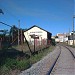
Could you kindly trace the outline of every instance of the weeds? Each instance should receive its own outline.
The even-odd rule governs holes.
[[[28,68],[33,64],[40,60],[46,55],[50,52],[51,52],[54,47],[52,46],[46,49],[44,49],[33,55],[32,55],[28,58],[29,57],[25,58],[27,57],[23,54],[21,53],[19,53],[17,57],[16,55],[14,59],[14,55],[13,57],[6,56],[8,57],[5,56],[5,59],[1,60],[2,62],[3,60],[3,64],[0,65],[0,75],[11,75],[8,73],[12,70],[20,70],[20,71],[24,70]],[[20,54],[20,55],[19,56],[19,54]],[[3,58],[4,58],[4,57],[3,56]]]

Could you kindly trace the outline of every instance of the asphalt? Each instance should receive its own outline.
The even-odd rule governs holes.
[[[61,47],[61,52],[60,56],[57,61],[56,64],[53,69],[50,75],[75,75],[75,60],[73,56],[70,51],[66,48],[62,46]]]

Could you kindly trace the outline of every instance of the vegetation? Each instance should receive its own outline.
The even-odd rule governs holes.
[[[51,52],[54,47],[55,46],[50,46],[49,48],[45,49],[42,50],[35,54],[30,56],[25,54],[26,53],[18,52],[16,51],[15,53],[11,52],[14,54],[8,53],[10,51],[3,53],[4,55],[3,54],[0,60],[0,75],[13,75],[9,73],[14,70],[18,70],[21,71],[26,69],[30,67],[31,67],[31,65],[35,63],[40,60],[40,59],[46,55],[50,52]],[[0,53],[0,55],[1,55],[1,54]],[[16,74],[15,73],[15,75],[16,75]]]
[[[75,48],[75,45],[71,45],[69,46]]]
[[[6,35],[7,31],[2,31],[4,32],[1,36],[0,34],[1,40],[0,44],[1,43],[0,58],[0,75],[12,75],[12,73],[15,73],[13,71],[15,70],[20,71],[24,70],[30,67],[31,67],[31,65],[35,63],[40,60],[41,60],[41,58],[48,54],[48,53],[52,51],[52,50],[55,45],[55,41],[53,38],[51,42],[52,46],[50,46],[50,47],[45,45],[41,45],[37,47],[36,46],[36,51],[34,51],[34,47],[29,45],[28,41],[27,41],[25,37],[26,42],[23,46],[23,42],[21,46],[21,41],[20,40],[20,44],[18,47],[17,45],[18,41],[18,36],[17,38],[18,34],[18,28],[16,26],[12,26],[14,27],[11,27],[9,34],[10,35]],[[19,39],[21,40],[21,37],[20,38],[21,35],[21,29],[19,29],[20,33],[19,37],[20,37]],[[16,73],[14,75],[18,75]],[[25,49],[25,53],[24,51]],[[24,37],[23,38],[24,40]]]
[[[54,47],[56,44],[55,39],[52,39],[51,43]]]

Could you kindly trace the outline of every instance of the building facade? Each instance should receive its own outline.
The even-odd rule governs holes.
[[[74,44],[75,46],[75,30],[73,35],[73,32],[70,32],[70,35],[68,37],[68,45],[73,45]]]
[[[41,44],[39,45],[44,44],[48,44],[50,42],[47,40],[51,40],[51,35],[53,35],[49,32],[35,25],[31,27],[24,32],[24,35],[29,43],[30,44],[34,45],[34,40],[37,44],[38,45]],[[25,42],[25,37],[24,40]]]
[[[57,34],[57,38],[55,38],[56,43],[57,42],[67,42],[68,40],[68,34],[67,33],[63,33],[62,35],[62,33],[59,33]]]

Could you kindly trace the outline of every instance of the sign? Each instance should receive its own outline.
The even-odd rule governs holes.
[[[39,39],[39,36],[38,36],[34,34],[29,36],[31,36],[31,38],[35,39]]]

